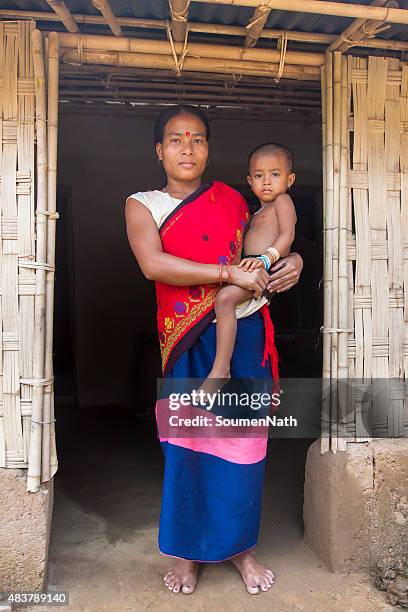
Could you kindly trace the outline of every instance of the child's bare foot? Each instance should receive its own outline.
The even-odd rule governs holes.
[[[166,573],[164,577],[164,581],[169,590],[170,590],[177,594],[180,590],[185,594],[191,594],[194,590],[197,580],[197,575],[199,563],[197,562],[183,559],[179,559],[174,564]]]
[[[249,594],[259,594],[259,588],[263,591],[269,590],[274,583],[275,579],[273,572],[257,562],[253,555],[249,552],[244,552],[232,558],[231,561],[241,574]]]
[[[208,394],[212,394],[217,392],[223,388],[227,382],[231,377],[230,370],[217,370],[213,368],[210,372],[207,377],[199,388],[197,392],[204,391],[204,398]]]

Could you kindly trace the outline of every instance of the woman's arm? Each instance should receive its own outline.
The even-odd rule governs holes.
[[[155,222],[147,208],[141,203],[130,196],[125,203],[125,214],[127,233],[131,249],[137,260],[144,276],[148,279],[175,285],[219,284],[219,264],[202,264],[168,254],[163,252],[160,236]],[[259,297],[266,286],[269,276],[265,270],[257,270],[251,273],[244,272],[236,266],[231,266],[231,279],[232,283],[249,290],[254,291],[254,296]],[[223,279],[226,280],[227,273],[226,266],[223,266]]]

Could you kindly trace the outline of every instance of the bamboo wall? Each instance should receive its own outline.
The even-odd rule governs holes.
[[[327,54],[326,64],[322,69],[324,185],[324,350],[323,379],[331,388],[324,387],[322,451],[347,450],[347,439],[362,440],[369,438],[357,436],[365,411],[371,411],[377,424],[376,436],[404,436],[408,429],[408,418],[404,384],[391,389],[386,404],[366,401],[367,381],[386,378],[404,379],[408,366],[408,263],[406,256],[408,229],[408,67],[397,60],[378,57],[359,59],[336,52]],[[0,22],[0,206],[1,210],[0,241],[1,301],[0,366],[0,468],[28,468],[27,491],[37,491],[41,483],[50,479],[57,469],[55,441],[52,353],[53,302],[56,212],[55,207],[58,109],[58,36],[50,33],[47,56],[43,49],[42,37],[32,21]],[[331,385],[343,379],[352,380],[354,385]]]
[[[47,348],[46,336],[50,329],[50,319],[45,320],[47,296],[52,298],[53,274],[52,249],[47,243],[47,227],[56,220],[47,208],[48,195],[47,190],[48,169],[47,148],[39,152],[39,116],[42,124],[46,123],[46,111],[38,108],[38,89],[45,91],[45,81],[38,78],[34,64],[44,67],[43,53],[36,56],[32,49],[32,37],[35,26],[34,21],[0,22],[0,188],[1,230],[0,243],[1,297],[0,308],[1,327],[0,340],[1,377],[0,390],[0,467],[13,468],[28,468],[28,491],[38,491],[41,482],[50,478],[57,468],[53,406],[52,374],[46,372]],[[41,194],[37,191],[40,184],[44,185],[44,173],[46,181]],[[52,241],[54,233],[48,231]]]
[[[408,67],[397,60],[381,57],[357,58],[336,53],[328,55],[328,61],[322,75],[324,106],[325,205],[324,210],[325,262],[324,288],[325,292],[324,339],[324,398],[322,450],[347,450],[347,440],[362,441],[383,437],[402,437],[408,434],[408,408],[404,379],[407,374],[408,360],[408,263],[406,257],[408,230]],[[341,379],[348,379],[348,385],[341,384]],[[369,421],[371,429],[364,426]]]
[[[34,87],[30,37],[31,25],[24,22],[0,23],[1,65],[1,116],[0,120],[1,146],[1,244],[0,262],[2,283],[1,308],[1,383],[2,401],[0,417],[0,467],[26,467],[28,460],[32,390],[32,386],[20,384],[20,378],[32,378],[32,367],[34,315],[35,270],[18,267],[19,261],[28,261],[35,258],[34,221]]]

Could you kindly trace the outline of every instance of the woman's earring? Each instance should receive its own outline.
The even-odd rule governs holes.
[[[161,158],[158,158],[158,164],[160,165],[164,164],[163,163]]]
[[[210,161],[208,157],[206,161],[206,165],[207,167]]]

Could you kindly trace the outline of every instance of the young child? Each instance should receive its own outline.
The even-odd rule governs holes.
[[[292,200],[286,193],[295,181],[295,175],[293,171],[293,154],[286,146],[274,143],[267,143],[259,146],[251,152],[248,162],[248,182],[261,204],[261,208],[252,216],[244,237],[243,248],[243,257],[238,265],[244,270],[250,272],[263,265],[267,271],[282,256],[288,255],[295,236],[296,213]],[[230,365],[235,343],[237,327],[236,306],[252,297],[254,293],[234,285],[226,285],[219,290],[215,301],[217,346],[215,360],[211,371],[200,388],[206,393],[213,392],[213,385],[209,379],[230,379]],[[269,291],[265,296],[270,297]]]

